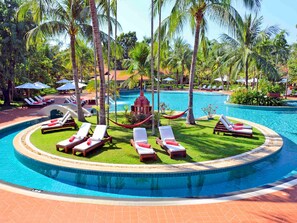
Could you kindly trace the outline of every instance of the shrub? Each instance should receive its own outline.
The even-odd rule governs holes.
[[[253,90],[248,90],[241,88],[237,90],[232,94],[230,99],[231,103],[248,105],[252,105],[269,106],[280,106],[284,104],[282,100],[283,99],[268,97],[265,92],[260,92]]]

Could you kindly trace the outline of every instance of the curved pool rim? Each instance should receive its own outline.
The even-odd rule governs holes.
[[[168,197],[164,198],[151,198],[131,199],[103,197],[96,197],[80,195],[71,195],[67,194],[44,191],[40,191],[33,188],[28,188],[21,186],[1,181],[0,186],[1,189],[7,190],[12,192],[34,197],[55,200],[59,200],[76,202],[89,203],[103,204],[108,205],[129,205],[133,206],[138,205],[157,205],[155,206],[164,205],[174,205],[197,204],[216,203],[229,201],[243,199],[266,194],[285,189],[293,186],[297,184],[297,175],[276,182],[272,184],[268,184],[264,186],[240,191],[223,194],[218,196],[210,197],[201,197],[181,198]]]
[[[258,129],[265,137],[265,142],[258,147],[250,151],[230,157],[208,161],[192,163],[178,164],[171,164],[169,165],[163,164],[137,165],[102,163],[76,160],[62,157],[45,152],[34,146],[30,141],[31,134],[38,130],[41,124],[37,124],[22,131],[15,137],[13,142],[15,150],[21,155],[26,156],[31,159],[42,163],[52,165],[79,170],[87,170],[104,172],[138,174],[148,174],[152,175],[157,174],[170,174],[174,175],[195,172],[193,173],[201,172],[205,172],[209,173],[250,164],[261,161],[280,151],[283,145],[283,140],[276,132],[264,126],[251,122],[245,120],[228,117],[236,121],[245,123]]]
[[[277,111],[289,111],[296,110],[296,106],[286,106],[288,105],[282,106],[268,106],[250,105],[236,104],[228,102],[225,101],[224,104],[229,107],[233,107],[245,109],[253,109],[258,110]]]

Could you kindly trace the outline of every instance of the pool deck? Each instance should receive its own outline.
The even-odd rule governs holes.
[[[171,222],[237,222],[296,222],[297,216],[297,185],[288,187],[286,189],[251,198],[233,201],[221,202],[215,202],[206,204],[178,205],[152,205],[148,206],[140,202],[130,206],[117,204],[116,201],[112,204],[106,204],[84,203],[75,199],[69,198],[67,202],[62,199],[45,195],[34,196],[34,192],[23,193],[21,189],[10,187],[4,184],[0,184],[0,195],[1,199],[0,204],[0,222],[51,222],[56,223],[63,222],[69,222],[73,223],[78,222],[126,222]],[[20,109],[8,110],[0,112],[0,129],[6,126],[22,121],[26,121],[37,117],[37,109]]]

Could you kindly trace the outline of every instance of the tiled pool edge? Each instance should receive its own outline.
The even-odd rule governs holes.
[[[219,170],[244,165],[261,160],[277,152],[282,148],[283,142],[281,137],[274,131],[264,126],[243,120],[233,118],[234,120],[247,123],[260,130],[265,135],[265,141],[263,145],[251,151],[231,157],[222,159],[197,163],[193,163],[169,165],[135,165],[113,164],[91,162],[74,160],[53,155],[38,149],[30,142],[30,136],[40,125],[36,125],[24,130],[17,135],[14,140],[14,145],[17,151],[21,154],[41,162],[70,168],[87,170],[107,172],[134,173],[185,173],[203,171]]]

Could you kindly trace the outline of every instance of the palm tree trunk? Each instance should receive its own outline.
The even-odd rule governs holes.
[[[96,51],[97,61],[99,69],[100,83],[100,94],[99,98],[100,114],[100,124],[104,125],[106,124],[105,105],[105,85],[104,68],[104,64],[103,60],[102,49],[99,26],[97,18],[97,13],[96,9],[95,0],[89,0],[90,6],[90,11],[92,20],[94,37],[95,47]]]
[[[161,54],[161,20],[162,6],[162,2],[163,1],[159,0],[158,5],[158,11],[159,15],[158,20],[158,54],[158,67],[157,80],[158,78],[157,85],[157,108],[158,118],[160,113],[160,79],[160,72]],[[158,124],[157,122],[158,128],[160,125],[160,119],[159,117],[158,119]]]
[[[152,135],[155,135],[155,125],[154,108],[154,56],[153,52],[154,46],[153,48],[154,38],[154,34],[153,36],[154,28],[153,24],[154,18],[153,20],[154,12],[154,0],[152,0],[151,3],[151,59],[150,63],[151,67],[151,79],[152,103],[152,115],[153,113],[152,120]],[[158,111],[159,109],[159,103],[158,106]],[[159,70],[158,71],[159,73]],[[142,76],[141,77],[142,79]]]
[[[80,96],[80,92],[78,84],[78,70],[76,62],[75,49],[75,37],[76,36],[72,35],[70,37],[71,54],[71,58],[73,73],[73,75],[75,86],[76,102],[77,106],[78,120],[84,123],[85,119],[82,109]]]
[[[181,89],[183,89],[183,77],[185,68],[184,70],[184,65],[182,62],[182,69],[180,77],[180,81]]]
[[[248,65],[248,60],[246,60],[245,71],[245,77],[246,85],[246,89],[248,89],[248,69],[249,63]]]
[[[114,59],[114,106],[115,120],[117,123],[117,78],[116,74],[117,68],[117,0],[115,2],[115,40]]]
[[[110,40],[111,30],[110,21],[111,23],[110,18],[110,0],[108,0],[108,7],[107,11],[108,21],[108,58],[107,56],[108,64],[108,72],[107,76],[108,74],[107,87],[107,103],[109,104],[110,102],[109,103],[110,91],[109,93],[110,89],[110,53],[111,55]],[[107,124],[109,127],[109,106],[107,108]]]
[[[178,81],[179,73],[177,68],[176,73],[176,86],[178,89]]]
[[[201,21],[200,19],[196,19],[195,36],[194,43],[194,47],[191,65],[189,81],[189,90],[188,109],[188,114],[186,119],[186,123],[189,124],[193,125],[196,124],[193,112],[193,92],[194,78],[196,69],[197,51],[198,53],[199,44],[200,30],[200,26],[202,19],[203,14],[202,16],[201,14]]]

